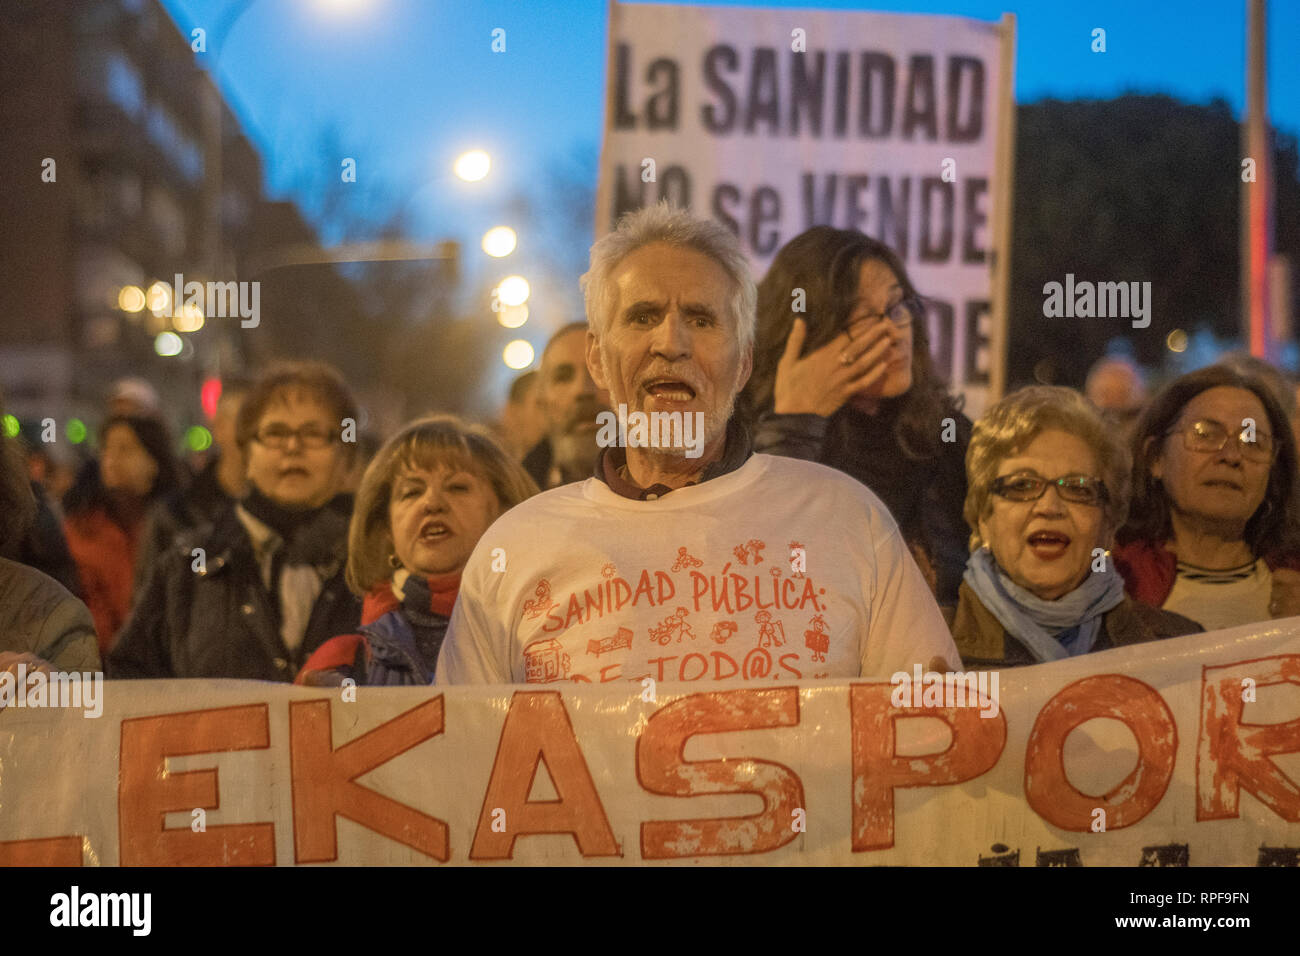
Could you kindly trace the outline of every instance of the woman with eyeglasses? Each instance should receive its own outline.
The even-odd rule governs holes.
[[[975,425],[966,460],[968,487],[963,509],[971,531],[969,556],[952,625],[954,639],[966,667],[983,668],[1029,665],[1201,630],[1195,622],[1129,598],[1107,550],[1126,513],[1129,455],[1113,430],[1081,395],[1067,388],[1035,386],[1021,389],[994,405]]]
[[[1261,379],[1218,364],[1180,377],[1162,389],[1140,419],[1134,439],[1135,489],[1130,521],[1120,534],[1115,560],[1131,594],[1146,602],[1182,614],[1211,629],[1300,614],[1300,552],[1297,548],[1295,494],[1297,457],[1291,426],[1275,395]]]
[[[971,426],[935,371],[930,355],[922,302],[898,256],[888,246],[857,231],[817,226],[794,238],[778,252],[758,289],[757,324],[753,372],[742,397],[755,426],[755,451],[819,461],[847,473],[874,491],[889,509],[942,606],[954,606],[966,556],[966,531],[960,507],[967,491],[963,463]]]
[[[309,655],[334,635],[355,631],[360,619],[361,603],[348,589],[344,578],[351,499],[343,490],[356,445],[344,438],[350,420],[354,428],[358,410],[345,383],[334,368],[318,362],[291,362],[269,367],[250,389],[236,419],[236,440],[246,457],[249,488],[244,498],[227,509],[212,527],[181,533],[146,572],[139,599],[108,662],[109,677],[217,677],[291,681]]]

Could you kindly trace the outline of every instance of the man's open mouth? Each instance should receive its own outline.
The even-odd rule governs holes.
[[[695,398],[697,391],[681,379],[664,378],[650,379],[643,387],[646,392],[658,399],[670,402],[686,402]]]

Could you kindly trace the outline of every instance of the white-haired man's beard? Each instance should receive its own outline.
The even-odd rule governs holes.
[[[670,414],[667,418],[670,430],[667,440],[656,441],[648,447],[638,448],[643,454],[670,459],[699,458],[702,450],[725,436],[727,427],[734,411],[741,384],[739,378],[726,393],[726,400],[723,405],[703,412],[703,429],[696,429],[697,412],[691,411]],[[617,395],[618,386],[611,383],[610,395],[615,411],[621,403],[626,406],[629,415],[636,410],[651,416],[650,410],[634,403],[636,398]],[[605,350],[602,342],[602,358],[607,369],[615,368],[611,357]],[[655,373],[670,376],[674,373],[670,365]],[[656,427],[651,423],[651,432]]]

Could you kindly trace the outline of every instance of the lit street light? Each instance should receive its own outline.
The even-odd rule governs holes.
[[[511,329],[518,328],[525,324],[529,316],[529,307],[525,304],[517,306],[503,306],[497,314],[498,321],[501,326]]]
[[[493,257],[500,258],[507,256],[516,249],[517,239],[515,231],[508,226],[498,226],[489,230],[483,237],[481,245],[484,252]]]
[[[478,182],[485,178],[490,170],[491,162],[489,154],[482,150],[470,150],[460,155],[454,163],[454,173],[465,182]]]
[[[497,288],[497,296],[502,306],[519,306],[528,300],[530,293],[529,283],[522,276],[514,275],[503,279]]]
[[[525,340],[517,339],[507,344],[502,353],[504,363],[513,370],[521,370],[529,367],[534,362],[535,352],[531,344]]]
[[[121,310],[130,313],[138,313],[144,309],[146,302],[145,293],[138,286],[128,285],[121,288],[118,297],[118,305]]]
[[[163,357],[173,357],[179,355],[183,349],[183,343],[179,335],[171,331],[163,331],[156,336],[154,345],[156,354]]]

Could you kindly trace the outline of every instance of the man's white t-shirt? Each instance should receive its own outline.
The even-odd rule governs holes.
[[[467,684],[640,681],[787,680],[889,675],[941,657],[957,670],[961,660],[938,608],[889,511],[869,489],[835,469],[802,460],[756,454],[737,470],[649,501],[624,498],[596,478],[550,490],[513,508],[487,529],[468,562],[436,670],[438,685]]]

